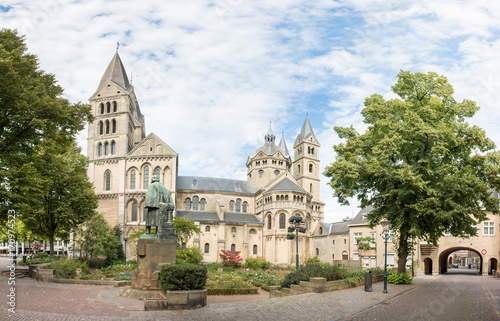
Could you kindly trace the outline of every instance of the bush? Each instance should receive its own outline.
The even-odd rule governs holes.
[[[244,260],[244,259],[239,256],[239,255],[241,251],[237,251],[221,250],[221,252],[219,255],[221,258],[224,266],[233,267],[239,266]]]
[[[185,263],[199,264],[202,260],[203,259],[203,255],[200,250],[196,247],[187,247],[189,248],[181,249],[177,249],[176,256],[176,261],[178,264]]]
[[[321,262],[318,257],[311,257],[309,258],[308,258],[305,264],[308,265],[320,264]]]
[[[411,284],[412,282],[412,278],[409,272],[398,274],[397,271],[394,271],[390,273],[387,278],[387,282],[393,284]]]
[[[49,257],[49,254],[46,252],[40,252],[36,254],[36,258],[40,258],[40,259]]]
[[[57,272],[57,278],[64,278],[68,279],[76,277],[76,269],[78,268],[82,269],[82,274],[88,272],[88,267],[85,262],[80,260],[76,258],[68,258],[64,259],[60,259],[54,262],[47,267],[49,269],[55,269]]]
[[[347,271],[343,268],[337,265],[321,264],[316,263],[314,264],[307,264],[300,267],[298,272],[293,272],[288,274],[282,282],[281,285],[283,287],[289,288],[291,284],[298,284],[302,281],[308,281],[312,277],[322,277],[327,279],[327,281],[332,281],[341,279],[345,279],[348,275]]]
[[[256,257],[258,258],[247,258],[245,262],[244,267],[247,268],[254,270],[266,270],[270,268],[271,266],[271,264],[261,257]]]
[[[187,264],[163,265],[159,277],[163,291],[199,290],[204,288],[207,280],[207,271],[206,267],[199,265],[185,263]]]

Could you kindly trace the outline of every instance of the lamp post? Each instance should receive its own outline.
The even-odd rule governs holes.
[[[387,290],[387,243],[389,235],[389,228],[390,222],[386,219],[384,219],[381,223],[383,227],[384,239],[385,246],[384,259],[384,288],[383,293],[388,293]]]
[[[289,219],[289,223],[292,225],[288,227],[288,229],[287,240],[291,240],[295,239],[296,241],[296,270],[298,273],[299,269],[299,263],[298,244],[298,233],[305,233],[307,228],[300,225],[305,223],[305,221],[302,217],[298,215],[294,215]],[[293,233],[295,230],[295,236]]]

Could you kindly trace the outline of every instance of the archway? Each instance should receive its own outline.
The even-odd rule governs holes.
[[[432,275],[432,259],[428,258],[425,258],[424,261],[424,273],[427,275]]]
[[[492,275],[494,270],[495,271],[496,271],[498,266],[498,262],[496,258],[491,258],[488,263],[488,275]]]
[[[478,268],[478,272],[480,276],[481,275],[483,271],[483,256],[476,250],[472,248],[464,247],[452,247],[454,248],[449,248],[443,251],[439,254],[439,274],[443,274],[448,272],[448,256],[454,252],[463,250],[473,252],[478,256],[480,260]]]

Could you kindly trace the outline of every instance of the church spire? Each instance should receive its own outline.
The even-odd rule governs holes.
[[[289,156],[289,154],[286,144],[284,136],[284,133],[282,133],[282,136],[280,142],[278,146],[279,147],[282,149],[285,154],[284,156],[287,157]]]
[[[301,130],[300,134],[299,134],[302,139],[305,140],[311,133],[314,137],[314,131],[313,133],[312,127],[309,121],[307,114],[306,113],[306,118]]]
[[[130,84],[125,69],[118,53],[116,52],[108,66],[102,77],[99,85],[98,90],[103,87],[106,82],[112,81],[127,91],[131,85]]]
[[[273,133],[271,126],[271,121],[270,124],[269,129],[265,137],[265,145],[275,145],[275,135]]]

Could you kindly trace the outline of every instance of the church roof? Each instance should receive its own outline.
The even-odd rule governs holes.
[[[301,130],[300,134],[299,134],[304,141],[311,133],[314,137],[314,131],[313,133],[312,127],[309,121],[308,116],[306,116],[306,118]]]
[[[101,79],[98,90],[108,81],[112,81],[121,87],[127,90],[131,86],[128,79],[125,69],[117,51],[113,57]]]
[[[347,224],[351,222],[336,222],[330,224],[329,233],[330,234],[345,234],[349,233],[349,228]]]
[[[292,191],[305,192],[305,190],[293,182],[293,181],[286,177],[280,182],[268,190],[271,191]]]
[[[224,213],[224,220],[222,221],[219,219],[216,212],[198,211],[193,211],[188,210],[184,211],[176,211],[175,217],[178,217],[201,222],[206,221],[220,222],[233,223],[241,223],[258,224],[263,225],[263,223],[257,216],[253,214],[231,213]]]
[[[211,191],[222,192],[236,193],[243,194],[249,194],[253,195],[259,190],[247,181],[231,179],[208,177],[186,176],[178,176],[177,181],[177,189],[180,190]]]
[[[275,136],[273,132],[270,124],[267,134],[265,136],[265,145],[259,148],[252,154],[251,158],[255,157],[257,155],[261,152],[262,152],[267,156],[272,156],[279,152],[286,158],[290,156],[289,155],[283,136],[278,146],[275,145]]]
[[[284,137],[284,135],[282,135],[280,142],[278,146],[280,148],[285,152],[285,157],[289,156],[289,154],[286,144]]]

